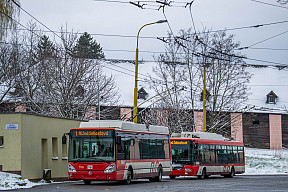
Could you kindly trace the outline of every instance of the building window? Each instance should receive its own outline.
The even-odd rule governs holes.
[[[148,94],[143,87],[138,91],[138,99],[142,99],[146,100],[148,96]]]
[[[0,136],[0,147],[4,147],[4,137],[2,136]]]
[[[255,125],[256,124],[260,124],[259,120],[254,120],[252,123]]]
[[[55,157],[58,157],[58,141],[57,137],[53,137],[52,140],[52,153],[53,157],[51,158],[55,159],[59,159]]]
[[[268,104],[276,104],[277,100],[277,96],[278,97],[273,91],[271,91],[265,96],[267,97],[266,102]]]
[[[63,144],[62,142],[62,160],[66,160],[68,155],[67,150],[67,144]]]

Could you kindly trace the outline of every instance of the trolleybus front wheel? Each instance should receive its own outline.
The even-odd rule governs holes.
[[[199,179],[203,179],[207,178],[206,171],[205,167],[204,169],[203,167],[202,173],[203,174],[199,175],[198,176]]]
[[[133,169],[129,168],[127,174],[127,179],[122,182],[126,185],[127,185],[131,184],[132,176],[132,170]]]

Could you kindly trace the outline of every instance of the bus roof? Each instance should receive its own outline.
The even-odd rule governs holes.
[[[132,122],[117,120],[91,120],[87,122],[81,122],[80,124],[80,128],[114,128],[117,130],[129,131],[138,132],[154,133],[163,134],[169,134],[169,132],[168,127],[151,125],[147,126],[144,124],[136,124]]]
[[[240,146],[244,146],[245,145],[241,142],[235,141],[231,141],[215,140],[204,139],[192,138],[169,138],[172,140],[191,140],[193,142],[203,144],[221,145]]]
[[[214,133],[206,132],[182,132],[180,133],[172,133],[171,137],[174,138],[197,138],[201,139],[216,140],[220,140],[224,141],[224,137],[222,135]]]

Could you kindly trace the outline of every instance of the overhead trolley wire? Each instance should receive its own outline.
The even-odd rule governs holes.
[[[207,45],[198,38],[197,39],[197,34],[196,36],[196,40],[200,42],[200,43],[204,45],[221,54],[227,55],[228,56],[235,57],[239,58],[246,59],[250,60],[263,62],[273,64],[284,66],[286,66],[286,64],[270,61],[266,61],[264,60],[251,58],[240,56],[239,56],[232,54],[225,53],[216,49],[212,48],[211,47]],[[178,41],[177,37],[175,37],[173,32],[166,15],[164,10],[166,5],[165,3],[162,7],[164,16],[167,21],[169,28],[174,39],[176,43],[185,48],[190,49],[188,48],[180,42]],[[208,55],[206,55],[202,53],[196,53],[196,54],[192,52],[191,54],[197,56],[204,56],[210,58],[216,59],[219,60],[229,61],[231,60],[215,57]],[[182,39],[187,41],[189,41],[186,39]],[[260,24],[259,26],[256,27],[260,27]],[[193,3],[192,1],[191,5]],[[166,3],[166,0],[165,1]]]
[[[252,1],[263,4],[276,7],[281,8],[288,9],[288,7],[281,6],[273,4],[260,1],[256,0],[250,0]]]
[[[253,47],[249,48],[250,49],[261,50],[265,50],[278,51],[288,51],[288,47],[287,49],[285,48],[263,48],[265,47],[261,48],[251,48]]]
[[[205,32],[197,32],[196,34],[214,33],[216,32],[233,30],[237,30],[253,28],[257,28],[266,26],[279,24],[288,23],[288,21],[280,21],[278,22],[274,22],[262,24],[260,24],[249,26],[240,27],[232,28],[221,29],[217,30],[213,30]],[[135,38],[138,36],[134,35],[128,35],[112,34],[94,33],[88,33],[92,36],[97,36],[112,37],[129,38]],[[41,30],[42,32],[55,33],[73,33],[68,31],[62,32],[53,30],[49,31]],[[155,36],[142,36],[138,38],[149,39],[157,39],[157,37]],[[80,35],[84,34],[84,32],[76,32],[73,34]],[[28,30],[25,28],[26,29],[21,29],[21,28],[15,30]],[[167,37],[162,37],[165,38],[169,38]],[[36,29],[35,31],[37,31]]]
[[[251,47],[259,44],[274,38],[284,34],[288,32],[288,31],[285,31],[281,33],[268,38],[260,41],[251,45],[244,47],[238,49],[238,50],[247,49]]]

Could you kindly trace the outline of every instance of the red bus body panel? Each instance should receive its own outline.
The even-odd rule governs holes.
[[[171,174],[169,175],[172,176],[196,176],[201,175],[203,168],[205,167],[207,176],[208,175],[223,175],[230,174],[232,167],[234,167],[236,175],[237,174],[241,174],[245,172],[245,164],[234,164],[220,165],[214,164],[216,165],[206,164],[202,164],[200,165],[186,165],[181,169],[173,169]],[[211,140],[204,139],[190,138],[171,138],[171,142],[174,140],[178,140],[182,141],[189,140],[199,144],[223,145],[236,146],[244,147],[244,144],[240,142],[231,141]],[[185,171],[185,170],[189,170],[190,171]]]
[[[150,159],[128,160],[117,160],[117,154],[116,157],[116,161],[112,162],[67,162],[70,164],[76,169],[76,172],[68,172],[68,180],[85,180],[98,181],[96,180],[103,181],[123,181],[130,165],[133,165],[133,179],[142,178],[147,178],[156,177],[158,174],[158,169],[159,165],[167,165],[163,169],[162,176],[169,176],[172,172],[171,162],[172,156],[170,139],[169,135],[165,134],[157,133],[149,133],[148,134],[161,135],[167,135],[169,138],[169,149],[170,159]],[[114,128],[94,128],[73,128],[70,130],[93,130],[97,129],[106,130],[115,130],[115,134],[117,131],[122,132],[137,133],[144,134],[148,133],[143,132],[137,132],[122,130],[118,130]],[[115,162],[117,170],[112,173],[104,173],[104,171],[107,167]],[[149,166],[144,173],[141,169],[141,164],[145,164]],[[114,149],[117,151],[117,148]],[[169,167],[167,166],[169,163]],[[139,167],[139,169],[136,168]]]

